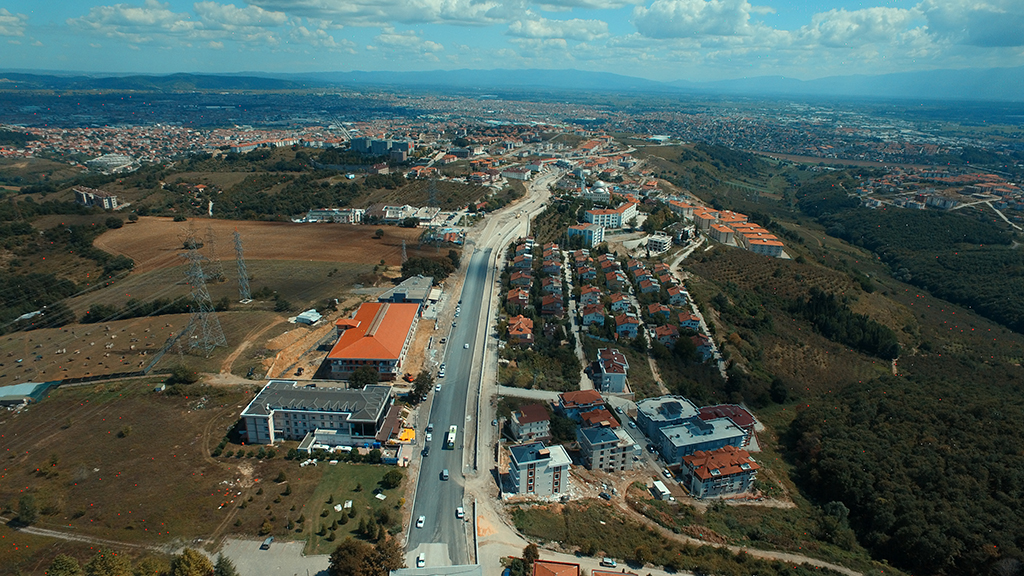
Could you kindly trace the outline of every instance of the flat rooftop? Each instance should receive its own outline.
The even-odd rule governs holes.
[[[376,422],[383,408],[388,402],[392,393],[392,387],[385,385],[366,386],[362,389],[352,389],[328,387],[320,388],[303,384],[299,385],[296,381],[272,380],[259,392],[242,413],[242,416],[266,416],[277,410],[317,412],[348,413],[350,421]]]

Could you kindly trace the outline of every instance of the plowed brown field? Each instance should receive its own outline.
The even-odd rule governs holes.
[[[306,260],[374,264],[383,259],[391,266],[402,265],[402,241],[405,240],[408,257],[437,255],[437,248],[430,246],[418,247],[418,239],[423,229],[386,226],[367,226],[336,224],[300,224],[288,222],[265,222],[194,219],[195,237],[202,242],[206,239],[208,227],[213,230],[216,255],[223,260],[233,260],[234,252],[233,235],[236,229],[241,235],[246,260]],[[188,223],[160,217],[142,217],[138,222],[105,232],[93,242],[96,247],[107,252],[132,258],[136,264],[136,271],[143,272],[182,264],[181,254]],[[373,236],[378,227],[386,231],[382,238],[376,240]],[[204,247],[203,252],[208,254],[208,247]]]

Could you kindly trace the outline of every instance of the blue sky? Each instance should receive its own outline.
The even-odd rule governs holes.
[[[484,68],[569,68],[617,73],[667,81],[683,79],[701,81],[776,74],[806,79],[833,75],[882,73],[943,68],[977,68],[1024,65],[1024,0],[771,0],[547,0],[455,0],[129,0],[124,2],[27,0],[0,0],[0,66],[5,68],[99,72],[283,72]]]

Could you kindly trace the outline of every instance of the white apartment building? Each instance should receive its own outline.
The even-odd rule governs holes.
[[[529,494],[541,497],[549,497],[567,493],[569,489],[569,472],[571,460],[564,447],[560,445],[545,447],[541,441],[510,447],[510,456],[509,475],[514,493],[520,495]]]

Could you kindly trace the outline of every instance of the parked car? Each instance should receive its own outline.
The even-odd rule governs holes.
[[[428,433],[430,432],[426,433],[425,438],[426,442],[431,442],[432,440],[432,433]]]
[[[602,493],[599,493],[599,497],[608,501],[610,501],[611,497],[608,493],[604,492],[600,492]]]
[[[460,506],[456,508],[456,517],[459,519],[463,519],[465,516],[464,508]]]
[[[615,568],[618,565],[614,559],[605,557],[601,559],[600,565],[603,567]]]
[[[425,516],[421,515],[422,516],[419,516],[416,522],[416,527],[419,528],[423,528],[425,524]]]
[[[425,567],[425,553],[421,553],[417,556],[416,561],[416,566],[417,568],[421,568]]]
[[[266,538],[260,547],[260,549],[264,550],[268,550],[274,540],[274,536],[269,536],[271,537]]]

